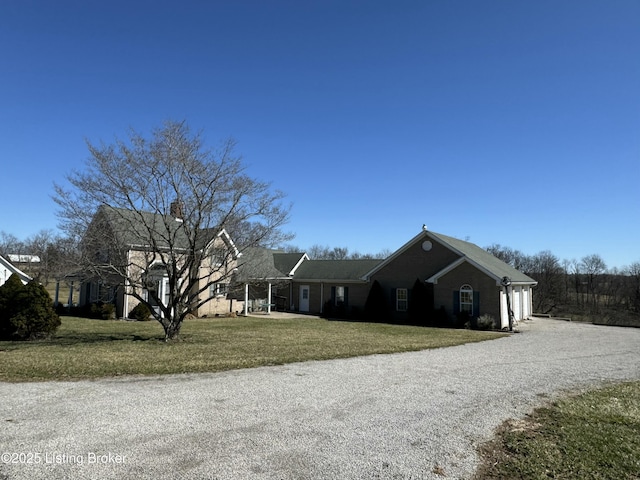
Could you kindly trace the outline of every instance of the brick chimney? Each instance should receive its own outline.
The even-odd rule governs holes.
[[[177,220],[183,220],[183,208],[184,206],[182,202],[178,200],[174,200],[170,205],[170,215],[176,219]]]

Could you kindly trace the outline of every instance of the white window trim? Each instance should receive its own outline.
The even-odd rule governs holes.
[[[460,287],[459,294],[459,308],[460,312],[467,312],[471,315],[475,314],[473,313],[473,296],[474,290],[469,284],[465,284]],[[468,294],[469,296],[469,301],[463,301],[463,293]],[[463,306],[468,306],[468,308],[463,308]]]
[[[225,297],[228,293],[228,284],[222,282],[218,283],[212,283],[209,287],[210,298]]]
[[[408,289],[406,288],[396,288],[396,311],[405,312],[408,310]],[[400,292],[403,292],[403,297],[405,298],[400,298]],[[403,308],[400,304],[404,304]]]

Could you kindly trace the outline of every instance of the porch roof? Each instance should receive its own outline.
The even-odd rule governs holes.
[[[239,282],[247,282],[259,280],[279,280],[290,279],[290,273],[306,254],[300,253],[288,254],[280,251],[259,247],[253,247],[244,250],[238,264],[238,271],[234,279]]]
[[[332,281],[361,282],[364,275],[383,260],[377,259],[350,259],[348,260],[309,260],[302,263],[296,272],[294,277],[295,281]]]

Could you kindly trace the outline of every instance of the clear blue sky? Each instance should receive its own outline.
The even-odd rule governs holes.
[[[323,1],[47,1],[11,0],[0,2],[0,230],[24,238],[40,230],[57,228],[51,185],[73,169],[81,168],[88,154],[84,139],[96,142],[125,138],[130,126],[143,133],[167,120],[186,120],[194,130],[203,130],[210,144],[233,135],[250,173],[284,191],[294,206],[289,229],[298,235],[292,243],[305,248],[315,244],[344,247],[363,253],[398,248],[419,232],[423,222],[435,231],[471,241],[483,247],[496,242],[531,254],[548,249],[563,260],[599,253],[611,268],[640,260],[640,0],[513,1],[509,0]]]

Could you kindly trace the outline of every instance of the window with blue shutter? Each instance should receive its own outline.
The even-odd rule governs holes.
[[[460,288],[459,293],[459,312],[467,312],[471,317],[474,313],[473,305],[474,293],[473,289],[470,285],[466,284]]]
[[[460,312],[460,292],[458,291],[454,291],[453,294],[453,312],[454,316],[457,316]]]
[[[345,286],[331,286],[331,301],[334,306],[348,306],[348,294],[349,288]]]

